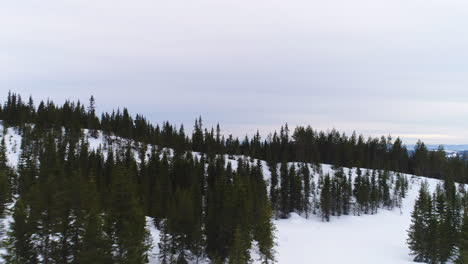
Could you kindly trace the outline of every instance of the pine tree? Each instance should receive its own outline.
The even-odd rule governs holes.
[[[160,260],[162,264],[168,264],[172,254],[171,255],[171,250],[170,246],[171,242],[171,238],[169,232],[169,227],[167,223],[167,220],[163,220],[161,224],[160,225],[160,241],[158,245],[159,249],[159,260]]]
[[[269,169],[271,174],[270,187],[270,197],[271,205],[273,212],[277,212],[279,208],[278,201],[280,197],[279,198],[278,187],[278,175],[276,162],[272,164],[269,164]]]
[[[421,186],[418,197],[415,204],[412,214],[411,213],[412,221],[408,233],[409,237],[407,241],[415,262],[425,262],[429,260],[429,256],[430,254],[428,244],[428,239],[430,236],[430,231],[428,230],[432,204],[431,197],[428,190],[428,185],[425,181]]]
[[[444,189],[446,190],[447,198],[448,209],[447,220],[450,224],[450,239],[451,237],[450,249],[451,251],[455,250],[456,245],[458,241],[458,232],[461,227],[460,224],[463,222],[461,213],[463,209],[460,195],[457,191],[457,188],[454,179],[450,177],[444,181]]]
[[[37,263],[37,256],[34,244],[31,237],[33,234],[32,224],[29,220],[28,214],[25,206],[22,199],[18,199],[15,204],[14,208],[13,217],[13,222],[7,234],[7,238],[4,244],[5,250],[6,248],[6,253],[3,257],[7,264],[32,264]]]
[[[376,170],[373,170],[370,183],[370,195],[369,199],[370,203],[370,210],[371,214],[376,214],[378,210],[379,198],[379,189],[376,177]]]
[[[302,209],[305,213],[307,219],[309,217],[310,209],[310,205],[311,185],[311,181],[310,177],[311,177],[308,165],[303,165],[301,169],[304,185],[304,197],[302,198],[303,202],[303,203]]]
[[[7,174],[6,175],[5,170],[0,168],[0,219],[4,217],[4,215],[6,207],[7,202],[10,200],[10,186]]]
[[[460,236],[459,251],[459,255],[456,261],[457,264],[464,264],[468,263],[468,210],[465,208],[464,212],[463,223]]]
[[[113,263],[112,256],[112,246],[110,238],[105,232],[104,220],[100,209],[98,197],[94,183],[94,178],[90,178],[90,182],[86,183],[84,188],[81,189],[81,194],[86,197],[83,199],[86,207],[86,214],[83,220],[78,222],[84,222],[83,227],[84,228],[81,241],[77,255],[77,263],[96,263],[109,264]]]
[[[81,247],[80,248],[77,259],[78,263],[100,263],[104,264],[109,263],[113,263],[111,251],[111,244],[109,239],[104,232],[103,224],[103,220],[101,216],[97,210],[93,209],[89,213],[86,225],[85,226],[84,234]]]
[[[344,175],[344,179],[343,196],[343,214],[348,215],[350,214],[351,208],[351,198],[353,194],[352,185],[352,173],[353,173],[352,169],[349,169],[348,177],[347,181]]]
[[[3,135],[2,139],[0,142],[0,169],[6,169],[7,167],[8,159],[6,153],[7,153],[7,149],[5,141],[5,135]],[[4,127],[4,132],[6,131]]]
[[[451,243],[449,234],[450,230],[450,224],[447,220],[446,217],[448,213],[446,192],[445,192],[441,185],[438,185],[434,194],[435,211],[437,224],[436,229],[437,234],[436,237],[437,259],[441,261],[446,261],[452,253],[449,248]]]
[[[303,196],[303,178],[300,173],[297,173],[295,165],[292,165],[289,170],[288,176],[290,180],[290,192],[289,209],[290,213],[292,211],[299,212],[303,211],[303,204],[302,200]]]
[[[329,221],[330,221],[331,207],[332,206],[331,201],[331,188],[330,175],[327,174],[324,179],[324,182],[321,188],[320,199],[320,203],[322,220]]]
[[[93,138],[97,138],[98,136],[99,121],[97,117],[96,116],[96,109],[95,100],[94,96],[91,96],[89,100],[89,105],[87,114],[88,114],[87,126],[88,126],[90,133],[90,134]]]
[[[258,226],[256,228],[256,237],[258,244],[259,251],[261,258],[261,263],[264,264],[275,263],[275,253],[274,249],[275,243],[275,239],[274,234],[276,229],[272,221],[272,216],[271,209],[268,203],[267,203],[262,207],[260,215],[261,219]]]
[[[369,214],[369,212],[371,205],[371,182],[370,171],[368,168],[363,176],[362,184],[360,192],[361,199],[362,203],[363,211],[365,214]]]
[[[288,174],[288,166],[286,162],[281,163],[280,172],[281,183],[280,194],[280,210],[281,218],[286,218],[289,216],[290,210],[290,196],[291,192],[290,187],[291,186],[290,182],[291,180]]]
[[[109,230],[111,230],[110,235],[113,239],[112,243],[116,252],[114,261],[120,263],[144,263],[146,258],[146,253],[148,248],[147,239],[148,234],[145,226],[146,223],[143,211],[135,196],[135,191],[131,169],[119,164],[113,176],[111,187],[111,198],[112,204],[107,221],[110,225]]]
[[[240,227],[237,227],[235,231],[234,236],[233,242],[230,248],[229,259],[229,264],[247,264],[249,259],[248,257],[249,253],[248,248],[245,248],[245,244],[243,240],[243,235]]]
[[[363,211],[363,204],[362,191],[363,185],[362,176],[362,172],[360,168],[357,168],[356,172],[357,176],[355,178],[354,182],[354,186],[353,193],[356,198],[356,204],[357,202],[356,210],[358,217]]]

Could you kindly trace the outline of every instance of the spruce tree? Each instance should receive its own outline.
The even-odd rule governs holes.
[[[0,143],[0,169],[6,169],[7,167],[8,160],[7,155],[7,149],[5,141],[5,136],[7,135],[3,135],[1,140]],[[6,131],[4,127],[4,132]]]
[[[84,222],[81,241],[77,255],[77,263],[96,263],[109,264],[113,263],[112,254],[112,246],[110,237],[106,234],[104,221],[99,204],[98,195],[95,187],[94,178],[91,178],[90,181],[84,184],[84,188],[81,188],[81,192],[84,197],[83,199],[86,214],[80,222]]]
[[[107,222],[109,226],[108,229],[112,238],[113,249],[116,253],[114,259],[115,262],[122,263],[144,263],[146,258],[146,253],[148,249],[147,238],[148,234],[145,226],[146,222],[141,206],[138,202],[135,191],[132,174],[132,169],[120,164],[114,172],[111,187],[111,196],[112,206],[109,213]]]
[[[290,198],[291,192],[290,188],[291,186],[290,182],[291,180],[288,174],[288,166],[286,162],[281,163],[280,172],[281,184],[280,193],[280,213],[281,218],[286,218],[289,216],[290,210]]]
[[[459,255],[456,261],[457,264],[464,264],[468,263],[468,211],[465,207],[464,213],[463,222],[462,228],[460,234],[459,251]]]
[[[159,224],[160,228],[160,235],[159,239],[160,241],[158,245],[159,249],[159,259],[161,262],[161,264],[168,264],[172,254],[171,253],[171,249],[170,247],[171,243],[171,239],[169,227],[167,221],[168,220],[164,220]]]
[[[357,168],[356,172],[357,176],[355,177],[354,184],[353,193],[356,199],[356,204],[357,202],[356,209],[357,210],[355,210],[358,216],[363,212],[363,193],[362,195],[363,189],[362,170],[359,168]]]
[[[247,264],[249,259],[248,254],[249,256],[249,248],[245,248],[245,244],[243,240],[243,235],[240,227],[235,228],[234,238],[232,244],[230,248],[229,257],[229,264]]]
[[[4,218],[7,203],[10,199],[10,185],[7,174],[6,174],[5,170],[0,168],[0,219]]]
[[[18,199],[15,204],[13,214],[13,221],[7,234],[7,237],[4,246],[6,250],[6,253],[3,257],[7,264],[33,264],[37,263],[37,255],[32,238],[34,230],[31,222],[29,220],[28,213],[22,199]]]
[[[369,195],[370,213],[372,214],[376,214],[378,210],[378,206],[380,201],[379,196],[379,188],[376,176],[376,170],[373,170],[370,182],[370,197]]]
[[[269,169],[271,174],[270,187],[270,198],[272,210],[273,212],[277,212],[279,208],[278,201],[280,197],[279,198],[278,187],[278,176],[277,167],[276,163],[272,163],[270,164],[269,165]]]
[[[331,201],[331,183],[330,176],[331,175],[327,174],[324,179],[324,182],[321,188],[320,199],[321,214],[322,220],[326,221],[330,221],[331,207],[332,206]]]
[[[90,134],[93,138],[97,138],[98,136],[99,121],[97,117],[96,116],[96,107],[95,100],[94,96],[91,96],[89,100],[89,105],[87,115],[88,115],[87,119],[87,125],[89,129]]]
[[[274,249],[275,245],[275,238],[274,234],[276,230],[273,222],[272,221],[272,216],[271,209],[268,202],[262,207],[260,214],[261,219],[258,226],[256,228],[256,239],[257,239],[260,256],[261,263],[264,264],[275,263],[275,253]]]
[[[308,165],[304,164],[301,169],[302,176],[304,184],[304,189],[303,193],[304,197],[302,198],[303,202],[302,209],[304,212],[307,219],[309,216],[310,210],[310,206],[311,186],[311,177]]]
[[[415,262],[425,262],[429,260],[429,255],[433,252],[429,252],[428,240],[430,236],[429,223],[432,204],[431,197],[428,190],[428,185],[425,181],[420,188],[418,197],[411,215],[412,218],[410,227],[408,231],[409,237],[407,241]]]

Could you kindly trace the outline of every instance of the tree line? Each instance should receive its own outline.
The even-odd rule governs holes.
[[[188,150],[200,152],[210,155],[222,154],[235,155],[243,155],[267,161],[271,164],[275,164],[283,162],[298,162],[331,164],[342,167],[362,167],[376,169],[383,169],[441,179],[447,176],[452,177],[458,182],[467,182],[468,176],[468,162],[465,156],[446,157],[444,150],[440,148],[436,151],[429,151],[424,143],[420,141],[416,144],[414,151],[408,149],[399,138],[386,137],[374,138],[355,134],[347,135],[334,129],[329,131],[318,131],[309,126],[305,127],[300,126],[291,131],[287,124],[263,139],[258,132],[252,137],[238,138],[231,135],[224,136],[219,125],[210,129],[204,127],[201,117],[197,118],[191,134],[186,133],[183,124],[179,127],[168,122],[154,126],[143,116],[138,114],[134,118],[126,108],[116,110],[111,113],[103,112],[99,119],[96,114],[96,102],[92,96],[87,106],[80,102],[75,103],[67,101],[62,105],[58,105],[49,100],[40,102],[37,109],[31,96],[26,102],[19,94],[9,93],[5,103],[0,108],[0,119],[12,126],[31,124],[42,128],[65,127],[75,131],[85,128],[89,129],[93,136],[97,137],[97,130],[103,131],[107,135],[111,134],[149,144],[172,148],[178,150]]]

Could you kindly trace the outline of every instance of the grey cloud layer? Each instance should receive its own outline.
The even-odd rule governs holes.
[[[285,122],[292,124],[309,124],[322,129],[335,127],[349,132],[356,130],[370,135],[390,133],[403,136],[410,144],[419,137],[431,143],[468,143],[466,119],[468,112],[468,50],[468,2],[455,0],[376,0],[284,1],[246,0],[156,1],[145,0],[127,1],[52,0],[48,2],[33,0],[21,3],[10,1],[0,8],[0,88],[4,93],[9,89],[43,98],[50,97],[59,101],[69,97],[85,100],[91,94],[95,94],[103,111],[123,105],[147,115],[155,122],[167,119],[191,126],[193,117],[202,114],[209,123],[221,122],[227,130],[236,134],[255,132],[255,127],[268,132]]]

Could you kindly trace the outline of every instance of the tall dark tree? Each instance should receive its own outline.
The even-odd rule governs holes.
[[[112,239],[113,250],[116,252],[114,261],[118,263],[145,263],[148,248],[147,239],[148,234],[145,226],[146,224],[145,218],[141,207],[137,200],[134,185],[132,181],[132,170],[120,165],[115,171],[112,181],[111,188],[112,206],[109,211],[108,228],[110,231],[109,235]]]
[[[3,257],[6,263],[7,264],[17,264],[21,263],[28,264],[33,264],[38,263],[36,249],[31,237],[34,233],[33,224],[29,220],[27,210],[22,200],[20,199],[15,203],[13,215],[13,221],[7,234],[7,238],[4,244],[7,253]]]
[[[90,133],[91,136],[95,138],[99,137],[98,136],[98,131],[100,124],[99,125],[99,120],[96,115],[96,104],[94,96],[91,96],[89,100],[89,105],[87,115],[88,115],[87,120],[87,125],[89,129]]]
[[[460,250],[459,255],[456,261],[457,264],[463,264],[468,263],[468,211],[466,208],[465,210],[463,220],[463,224],[462,226],[460,238],[459,249]]]
[[[320,200],[321,214],[322,220],[329,221],[330,221],[330,217],[332,208],[331,199],[332,199],[331,194],[331,181],[330,176],[331,175],[327,174],[324,179],[323,185],[321,188]]]
[[[259,225],[256,227],[257,231],[256,233],[257,235],[258,246],[261,257],[261,263],[264,264],[275,263],[275,252],[274,248],[276,244],[275,243],[275,238],[274,234],[276,230],[273,222],[272,221],[272,216],[271,209],[270,205],[267,203],[261,208]]]
[[[430,243],[434,242],[428,239],[434,235],[432,233],[436,230],[430,230],[429,228],[430,222],[432,218],[432,201],[431,196],[428,190],[428,186],[427,182],[422,184],[413,210],[411,214],[412,220],[410,227],[408,231],[409,238],[408,239],[408,244],[412,254],[415,262],[427,262],[431,260],[430,258],[434,251],[429,251],[434,249],[430,248]]]
[[[230,249],[229,258],[229,264],[247,264],[250,258],[249,256],[249,249],[245,247],[245,244],[243,240],[243,235],[240,227],[239,227],[235,229],[235,230],[233,242]]]

